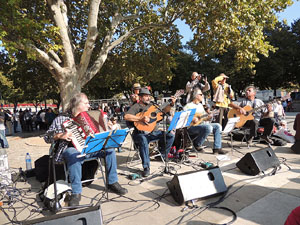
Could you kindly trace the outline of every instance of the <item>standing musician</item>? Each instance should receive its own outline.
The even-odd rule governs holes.
[[[132,105],[138,102],[139,100],[139,92],[141,88],[141,85],[139,83],[135,83],[133,86],[133,92],[130,97],[132,102]]]
[[[244,127],[246,127],[250,128],[250,134],[249,138],[247,141],[248,145],[252,144],[253,139],[257,136],[257,132],[258,126],[262,126],[264,127],[264,131],[262,136],[260,137],[269,144],[273,144],[273,141],[269,138],[273,130],[273,127],[275,123],[274,114],[272,104],[267,104],[266,107],[259,110],[253,113],[254,120],[248,120],[244,125]],[[232,107],[238,110],[238,112],[244,115],[247,113],[243,107],[247,106],[251,106],[254,109],[258,107],[264,106],[264,102],[262,100],[255,98],[256,94],[256,88],[253,86],[249,86],[245,89],[246,91],[246,99],[242,101],[239,105],[237,105],[233,103],[231,105]]]
[[[224,128],[227,122],[227,114],[231,103],[231,99],[233,99],[234,95],[233,90],[232,90],[230,85],[226,82],[229,77],[227,76],[223,73],[222,73],[213,80],[212,81],[212,85],[214,93],[213,101],[215,102],[215,106],[219,108],[220,109],[219,122],[222,126]],[[223,119],[224,116],[224,121]]]
[[[203,92],[199,89],[195,89],[192,97],[193,101],[184,106],[184,110],[195,109],[196,109],[196,113],[192,121],[193,126],[189,127],[187,131],[191,135],[197,135],[196,139],[193,142],[195,147],[197,151],[203,151],[203,147],[202,147],[208,135],[213,132],[214,138],[213,153],[216,154],[225,154],[227,153],[222,150],[221,135],[221,131],[222,129],[220,124],[216,123],[202,122],[204,123],[199,124],[197,124],[201,122],[200,120],[200,116],[202,116],[206,114],[206,113],[202,104],[203,96]],[[207,121],[211,119],[213,117],[209,114],[205,120],[204,118],[204,122],[206,120]]]
[[[75,149],[71,141],[72,133],[65,131],[62,124],[66,121],[78,115],[82,112],[88,111],[90,107],[88,97],[83,93],[76,94],[70,101],[69,107],[66,112],[56,117],[50,127],[44,139],[48,144],[53,140],[58,143],[58,147],[57,152],[62,152],[62,157],[65,161],[67,165],[69,176],[71,182],[72,194],[69,202],[69,206],[74,207],[78,205],[81,199],[82,185],[81,181],[82,175],[82,164],[85,159],[99,157],[105,157],[108,188],[111,191],[122,196],[128,192],[125,188],[121,187],[118,182],[116,157],[114,149],[108,149],[104,151],[106,152],[100,151],[87,155],[84,157],[77,157],[81,153],[76,149]],[[50,137],[50,133],[54,133],[54,137]]]
[[[186,103],[190,102],[192,99],[193,90],[196,88],[199,88],[202,92],[206,92],[206,91],[210,90],[210,86],[207,80],[207,77],[203,77],[204,84],[201,83],[202,74],[198,74],[197,72],[193,72],[191,76],[191,81],[188,81],[186,85],[186,89],[187,95]],[[204,99],[203,97],[203,102],[201,103],[205,104]]]
[[[167,157],[173,143],[174,139],[174,135],[171,133],[166,133],[166,143],[165,150],[161,147],[164,146],[164,131],[158,130],[158,126],[157,124],[152,132],[142,131],[138,130],[136,125],[132,135],[134,142],[139,146],[139,150],[142,161],[143,171],[142,176],[146,177],[150,175],[150,168],[149,147],[149,143],[152,141],[159,140],[160,151],[163,158]],[[150,122],[150,117],[143,115],[143,112],[146,112],[152,104],[150,102],[151,94],[148,88],[141,88],[139,95],[139,102],[134,104],[127,112],[124,117],[124,119],[131,122],[136,122],[148,125],[147,124]],[[171,97],[172,102],[162,110],[166,113],[169,112],[172,106],[174,106],[176,99]]]

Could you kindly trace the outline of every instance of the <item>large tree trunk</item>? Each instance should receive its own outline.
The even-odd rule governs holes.
[[[60,108],[64,111],[66,110],[69,104],[71,98],[76,94],[81,92],[82,85],[81,84],[78,80],[78,75],[74,73],[72,74],[73,73],[66,75],[62,81],[60,82],[59,83],[60,94],[61,100]]]

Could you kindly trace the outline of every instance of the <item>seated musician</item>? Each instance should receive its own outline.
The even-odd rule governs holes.
[[[200,117],[206,114],[206,113],[202,104],[203,94],[201,90],[199,89],[195,89],[192,97],[193,101],[184,106],[184,110],[192,109],[196,109],[196,113],[192,121],[192,126],[187,130],[189,134],[190,135],[194,136],[194,135],[198,136],[193,140],[193,143],[197,151],[203,151],[203,147],[202,147],[208,135],[212,132],[213,132],[214,138],[213,153],[216,154],[225,154],[227,153],[222,150],[221,135],[221,129],[222,131],[221,125],[217,123],[213,123],[205,122],[200,123],[202,119]],[[209,116],[203,119],[205,121],[209,121],[212,117],[211,115],[207,115]]]
[[[159,145],[160,147],[164,146],[164,132],[157,129],[159,125],[155,124],[156,125],[152,132],[145,131],[141,131],[135,126],[133,133],[133,139],[135,143],[139,145],[139,150],[142,161],[143,171],[142,176],[146,177],[150,175],[150,169],[149,146],[149,142],[159,140]],[[141,88],[139,95],[139,103],[135,103],[125,114],[124,119],[127,121],[140,123],[144,125],[149,125],[150,119],[149,117],[142,114],[142,112],[146,112],[152,104],[150,104],[151,92],[146,88]],[[163,158],[167,157],[168,153],[170,150],[174,140],[174,135],[169,132],[166,135],[166,149],[159,148]],[[171,108],[175,102],[175,98],[172,98],[172,103],[163,109],[164,112],[169,112]],[[133,123],[130,124],[133,125]]]
[[[252,144],[253,139],[257,136],[257,132],[258,126],[260,126],[264,127],[264,131],[262,136],[260,137],[269,144],[273,144],[273,141],[269,138],[272,133],[274,124],[275,124],[274,114],[272,104],[267,104],[266,107],[256,111],[252,114],[254,118],[253,120],[248,120],[244,125],[244,127],[250,128],[250,135],[247,141],[248,144]],[[242,101],[239,105],[237,105],[233,103],[231,105],[232,107],[237,109],[241,114],[246,115],[247,112],[242,108],[246,106],[251,106],[253,109],[264,105],[264,102],[262,100],[255,98],[256,94],[256,90],[254,86],[249,86],[245,89],[246,91],[246,99]]]
[[[72,194],[69,202],[69,206],[73,207],[79,205],[80,199],[81,199],[82,185],[81,181],[82,177],[82,164],[85,159],[105,156],[108,187],[108,190],[120,195],[124,195],[128,192],[126,188],[121,187],[118,182],[116,157],[114,149],[108,149],[104,152],[100,151],[89,154],[84,157],[78,157],[80,153],[73,145],[71,141],[72,133],[66,132],[62,125],[65,121],[70,120],[70,118],[76,117],[79,113],[87,111],[90,108],[89,101],[86,95],[82,93],[78,93],[70,101],[69,106],[65,113],[61,114],[57,117],[55,119],[49,128],[47,132],[48,136],[46,135],[44,139],[47,143],[51,143],[51,139],[53,138],[55,142],[59,142],[57,152],[61,152],[61,156],[65,161],[67,165],[69,176],[71,182]],[[50,133],[54,133],[54,137],[50,137]]]

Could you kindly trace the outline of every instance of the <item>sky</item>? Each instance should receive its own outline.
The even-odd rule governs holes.
[[[291,25],[291,23],[300,18],[300,1],[294,1],[294,3],[293,5],[286,8],[285,11],[282,12],[278,14],[279,20],[281,21],[286,18],[288,26],[289,25]],[[180,32],[180,33],[183,37],[181,40],[183,44],[184,44],[191,39],[192,39],[192,33],[188,26],[182,21],[177,20],[176,23]]]

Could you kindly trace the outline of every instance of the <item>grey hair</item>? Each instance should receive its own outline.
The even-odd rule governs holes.
[[[249,87],[248,85],[245,89],[245,93],[248,89],[252,88],[255,93],[257,92],[257,90],[255,86],[251,85]]]
[[[74,115],[76,110],[78,106],[82,100],[83,98],[87,98],[86,94],[82,93],[78,93],[74,95],[70,100],[69,104],[68,109],[67,111],[73,115]]]
[[[201,91],[199,88],[195,88],[193,92],[192,99],[195,99],[196,97]]]

